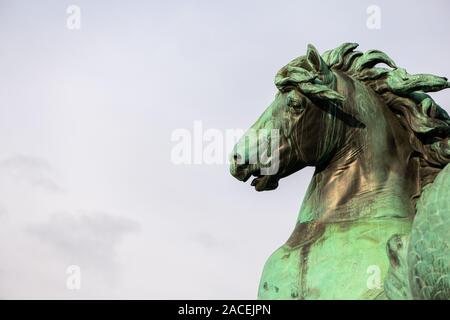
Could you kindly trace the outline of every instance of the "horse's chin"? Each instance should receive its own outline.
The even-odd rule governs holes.
[[[276,189],[278,186],[278,182],[282,176],[277,174],[273,175],[265,175],[261,174],[261,169],[256,166],[240,166],[233,164],[230,167],[230,171],[233,176],[237,179],[241,181],[246,182],[253,176],[254,178],[251,183],[251,186],[255,187],[255,191],[267,191]]]
[[[278,186],[278,180],[279,180],[276,176],[272,175],[262,175],[264,176],[259,176],[252,180],[251,185],[254,186],[256,191],[268,191],[276,189]]]

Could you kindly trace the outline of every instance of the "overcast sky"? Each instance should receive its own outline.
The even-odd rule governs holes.
[[[450,76],[449,41],[450,1],[438,0],[417,3],[410,1],[123,1],[0,1],[0,298],[178,298],[255,299],[263,264],[270,254],[287,240],[293,228],[302,199],[313,171],[311,167],[283,180],[276,191],[258,193],[251,187],[230,177],[227,165],[174,165],[171,160],[172,131],[182,128],[192,131],[195,119],[201,121],[204,128],[228,129],[249,127],[270,103],[275,92],[273,81],[276,71],[295,57],[304,54],[308,43],[312,43],[322,52],[346,42],[359,42],[361,50],[381,49],[409,72]],[[81,290],[68,290],[66,268],[75,264],[81,268]],[[68,5],[77,5],[81,10],[81,30],[69,30],[66,25]],[[381,8],[381,29],[369,29],[367,8],[373,4]],[[448,112],[450,105],[450,91],[432,95]]]

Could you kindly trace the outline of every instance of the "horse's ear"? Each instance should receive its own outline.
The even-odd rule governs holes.
[[[317,50],[312,44],[308,44],[307,50],[306,59],[309,65],[312,70],[310,71],[314,71],[320,74],[325,77],[328,77],[331,73],[326,63],[322,58]]]

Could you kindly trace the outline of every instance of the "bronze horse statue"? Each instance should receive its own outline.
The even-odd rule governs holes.
[[[274,252],[265,264],[258,292],[259,299],[450,299],[450,168],[445,166],[450,162],[450,117],[427,93],[450,87],[446,78],[426,74],[410,75],[383,52],[374,49],[363,53],[355,50],[358,44],[346,43],[321,55],[312,45],[308,46],[306,55],[295,59],[281,69],[274,78],[278,91],[272,103],[251,128],[252,132],[266,129],[279,131],[277,150],[262,150],[278,156],[269,160],[278,161],[277,172],[270,174],[262,174],[263,164],[248,161],[258,150],[258,140],[248,138],[248,134],[244,135],[233,150],[230,169],[232,175],[243,182],[255,175],[252,184],[257,191],[277,189],[279,180],[307,166],[315,166],[315,171],[303,201],[295,227],[287,242]]]

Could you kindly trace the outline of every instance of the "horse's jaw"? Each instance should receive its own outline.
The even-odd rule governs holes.
[[[251,183],[255,190],[259,192],[264,191],[269,191],[277,189],[279,185],[280,180],[301,170],[307,166],[307,164],[301,161],[296,161],[294,164],[286,166],[282,164],[279,169],[275,174],[263,174],[264,171],[257,165],[239,165],[234,162],[231,163],[230,168],[230,174],[238,180],[243,182],[247,182],[252,176],[254,177]]]
[[[261,170],[258,168],[252,168],[251,166],[244,168],[240,168],[234,165],[230,166],[230,172],[237,180],[241,181],[246,182],[253,176],[254,178],[251,183],[257,192],[264,191],[268,191],[273,190],[277,188],[280,177],[276,175],[265,175],[261,174]]]
[[[279,183],[278,184],[279,179],[273,177],[275,176],[266,175],[264,176],[259,176],[252,180],[251,185],[252,186],[254,187],[256,191],[268,191],[276,189],[278,187]]]

